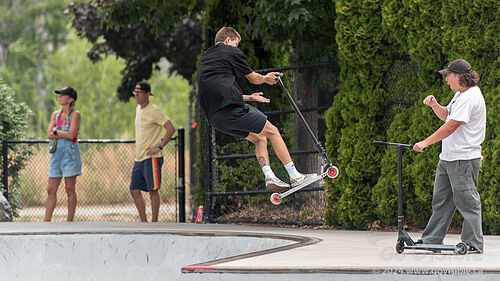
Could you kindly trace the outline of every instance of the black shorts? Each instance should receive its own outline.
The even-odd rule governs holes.
[[[259,134],[263,129],[267,120],[267,116],[254,107],[247,104],[241,105],[237,105],[231,104],[219,110],[210,116],[209,120],[211,125],[217,130],[238,138],[246,138],[250,132]]]
[[[154,191],[159,189],[161,185],[161,169],[163,162],[163,157],[156,157],[154,158],[148,158],[140,162],[135,161],[134,164],[131,178],[130,189],[139,189],[143,191]]]

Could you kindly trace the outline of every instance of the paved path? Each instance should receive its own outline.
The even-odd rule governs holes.
[[[231,244],[230,248],[247,243],[249,237],[282,240],[282,242],[255,254],[245,250],[234,257],[219,255],[203,261],[185,262],[178,270],[181,280],[338,280],[419,280],[500,280],[500,236],[485,236],[485,254],[454,255],[450,252],[436,253],[408,250],[401,254],[395,253],[396,233],[385,232],[323,230],[229,225],[154,223],[0,223],[0,239],[5,235],[25,234],[70,233],[145,233],[190,235],[196,237],[238,237],[240,242]],[[459,235],[448,235],[444,243],[455,244],[459,242]],[[410,233],[415,241],[420,234]],[[177,280],[165,277],[157,280]],[[196,240],[191,241],[196,248]]]

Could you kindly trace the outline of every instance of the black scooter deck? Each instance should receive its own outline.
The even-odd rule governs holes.
[[[455,251],[457,246],[453,245],[433,244],[418,244],[413,246],[409,246],[407,245],[403,247],[406,249],[424,250],[433,251],[439,250],[448,251]]]

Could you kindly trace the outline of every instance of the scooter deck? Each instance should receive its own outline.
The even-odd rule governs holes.
[[[339,173],[338,172],[338,168],[330,164],[327,166],[323,166],[323,171],[326,171],[320,174],[307,179],[302,183],[301,184],[286,191],[281,193],[272,193],[270,199],[272,204],[277,205],[281,203],[282,198],[283,198],[293,193],[298,191],[303,188],[327,176],[332,179],[337,177]]]
[[[301,184],[286,191],[281,193],[279,193],[279,199],[281,199],[308,186],[309,185],[327,176],[327,172],[325,172],[323,173],[314,177],[312,177]]]
[[[438,250],[447,251],[455,251],[456,249],[456,245],[452,245],[434,244],[415,244],[417,245],[409,246],[408,245],[404,246],[405,249],[424,250],[434,251]]]

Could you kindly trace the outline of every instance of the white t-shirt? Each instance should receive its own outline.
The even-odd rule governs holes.
[[[463,93],[457,92],[451,101],[447,106],[448,114],[446,122],[452,119],[457,121],[464,122],[449,136],[442,140],[442,150],[439,158],[446,161],[467,160],[481,158],[481,144],[485,138],[486,118],[486,109],[484,99],[479,87],[475,86],[470,88]]]

